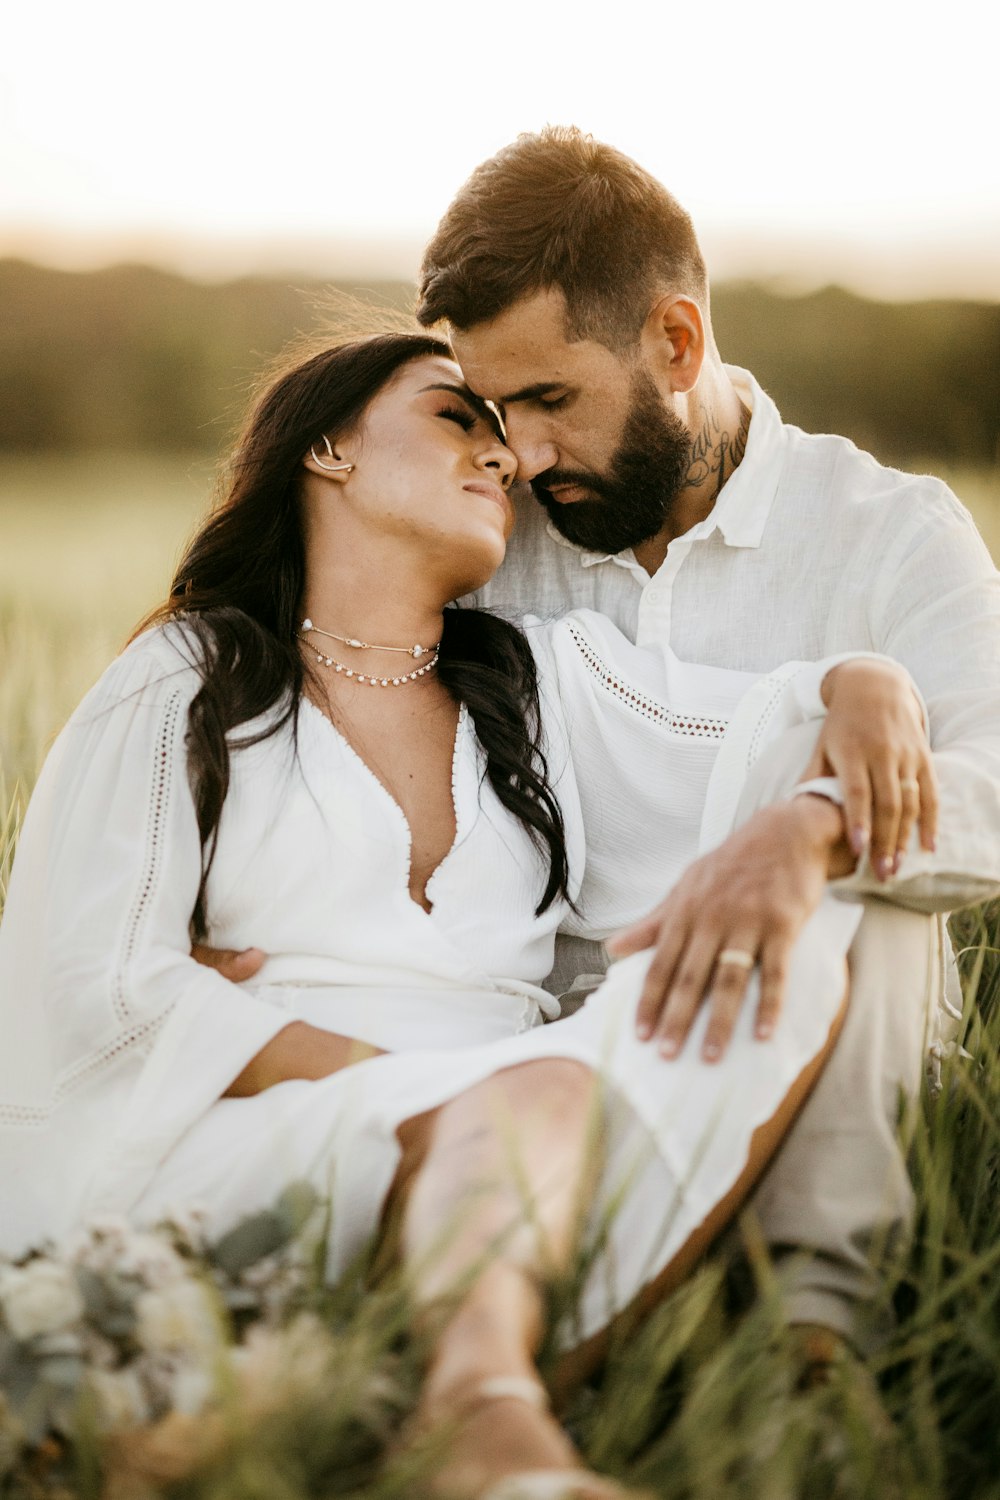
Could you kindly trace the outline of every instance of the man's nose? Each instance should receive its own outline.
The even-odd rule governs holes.
[[[508,411],[506,415],[506,432],[507,444],[517,458],[517,478],[522,481],[529,481],[557,464],[558,448],[544,432],[540,431],[529,415],[516,413],[512,414]]]

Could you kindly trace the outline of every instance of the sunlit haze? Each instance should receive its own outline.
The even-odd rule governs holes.
[[[997,8],[969,0],[938,6],[850,0],[832,7],[773,0],[738,5],[642,5],[626,0],[599,9],[520,3],[502,6],[307,3],[297,0],[260,9],[204,0],[151,8],[105,0],[78,6],[63,2],[8,13],[0,69],[0,254],[23,254],[66,266],[139,258],[210,277],[253,271],[326,275],[411,276],[437,219],[471,168],[519,132],[548,122],[575,123],[622,148],[661,178],[694,214],[715,276],[774,276],[802,286],[834,279],[884,296],[965,295],[1000,298],[1000,163],[996,108]]]

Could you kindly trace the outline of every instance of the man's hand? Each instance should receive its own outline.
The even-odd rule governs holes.
[[[760,967],[760,994],[755,1025],[758,1039],[771,1036],[781,1008],[789,953],[802,927],[818,905],[828,878],[850,872],[855,862],[844,840],[841,809],[823,798],[806,795],[758,812],[720,847],[692,864],[662,903],[648,917],[608,941],[608,951],[617,958],[654,946],[656,950],[648,972],[636,1017],[639,1036],[657,1042],[665,1058],[679,1054],[700,1006],[708,1000],[710,1016],[702,1053],[706,1062],[718,1061],[728,1045],[753,967]],[[720,961],[727,951],[746,955],[750,963]]]
[[[907,849],[914,824],[919,818],[921,847],[931,851],[935,846],[938,812],[938,785],[918,700],[906,671],[890,662],[860,658],[839,664],[824,677],[821,692],[828,709],[813,758],[802,779],[836,774],[845,798],[844,814],[847,834],[855,854],[860,856],[870,842],[872,867],[881,881],[896,873]]]
[[[251,948],[242,951],[234,950],[216,949],[200,944],[194,944],[191,951],[192,957],[202,965],[216,970],[226,979],[234,983],[241,983],[253,977],[265,963],[267,955],[261,949]]]

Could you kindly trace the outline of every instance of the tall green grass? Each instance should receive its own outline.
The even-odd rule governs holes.
[[[868,1369],[848,1360],[824,1388],[799,1392],[767,1262],[748,1228],[746,1261],[735,1268],[717,1255],[652,1317],[618,1343],[600,1379],[578,1393],[565,1415],[570,1429],[593,1464],[674,1500],[997,1500],[1000,1495],[1000,921],[995,911],[964,914],[954,923],[966,979],[964,1047],[943,1062],[940,1090],[924,1094],[914,1135],[912,1169],[918,1208],[914,1243],[881,1266],[882,1295],[898,1312],[898,1333]],[[183,541],[208,494],[209,476],[200,463],[125,457],[80,465],[38,461],[0,466],[0,909],[27,794],[53,734],[167,581]],[[389,1436],[415,1392],[419,1353],[405,1338],[405,1306],[397,1287],[372,1289],[360,1275],[324,1295],[323,1312],[337,1331],[343,1355],[311,1391],[246,1429],[237,1422],[224,1458],[173,1491],[184,1500],[302,1500],[336,1495],[369,1500],[418,1500],[424,1485],[420,1465],[405,1457],[387,1458]],[[959,476],[957,486],[1000,557],[1000,505],[990,476]],[[97,1498],[100,1484],[92,1453],[81,1453],[77,1492]],[[747,1267],[757,1295],[746,1298]]]

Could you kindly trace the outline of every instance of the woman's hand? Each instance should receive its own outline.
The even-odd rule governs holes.
[[[243,950],[217,949],[201,944],[192,945],[191,956],[201,965],[215,970],[232,983],[242,983],[255,976],[265,963],[267,955],[259,948],[250,948]]]
[[[780,1011],[791,947],[822,896],[828,878],[846,872],[854,863],[845,843],[840,809],[821,797],[803,796],[758,812],[720,846],[691,865],[663,901],[648,917],[608,941],[607,948],[615,958],[655,947],[635,1019],[639,1037],[657,1044],[665,1058],[679,1054],[701,1005],[708,1003],[711,1012],[701,1054],[706,1062],[716,1062],[727,1048],[753,968],[760,966],[760,992],[754,1031],[760,1040],[771,1036]]]
[[[294,1079],[315,1080],[323,1078],[361,1061],[383,1054],[383,1050],[353,1038],[330,1032],[301,1021],[294,1021],[277,1033],[249,1062],[225,1092],[224,1097],[249,1097],[281,1082]]]
[[[841,663],[826,674],[820,691],[828,711],[813,758],[802,779],[836,774],[844,795],[845,828],[850,845],[859,858],[870,844],[872,867],[880,881],[895,873],[908,846],[914,823],[919,821],[921,847],[931,851],[935,846],[938,811],[937,781],[918,698],[904,669],[889,661],[860,658]]]

